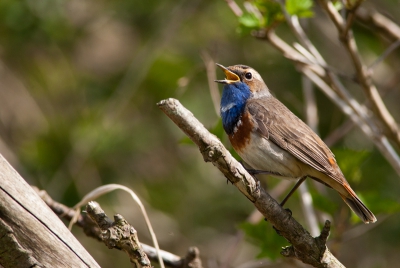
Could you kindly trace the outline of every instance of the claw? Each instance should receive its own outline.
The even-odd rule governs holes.
[[[279,236],[282,236],[281,232],[274,226],[272,226],[273,228]]]
[[[290,215],[291,216],[292,216],[292,212],[289,208],[285,208],[285,209]]]

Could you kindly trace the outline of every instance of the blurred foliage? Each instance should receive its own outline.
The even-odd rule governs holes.
[[[313,5],[313,1],[311,0],[288,0],[285,2],[285,6],[287,11],[290,15],[296,15],[301,18],[305,18],[313,16],[313,13],[311,9]]]
[[[370,153],[366,151],[357,151],[351,150],[347,148],[334,148],[332,151],[334,154],[338,164],[346,178],[349,178],[351,184],[360,183],[362,178],[362,170],[359,168],[366,159]]]
[[[234,155],[213,105],[207,83],[207,75],[201,55],[206,54],[223,65],[246,64],[258,70],[275,96],[300,117],[305,118],[301,78],[291,63],[266,43],[251,37],[251,31],[272,27],[290,44],[296,40],[291,34],[278,3],[268,0],[238,1],[239,6],[250,5],[241,18],[236,18],[224,1],[129,1],[57,0],[53,1],[15,0],[0,0],[0,151],[28,182],[48,191],[53,198],[68,205],[74,205],[85,194],[96,187],[108,183],[120,183],[133,189],[146,205],[162,248],[182,256],[190,245],[198,246],[205,261],[209,259],[223,260],[238,230],[236,226],[245,231],[248,239],[240,244],[231,266],[237,266],[258,256],[279,260],[276,267],[292,267],[297,264],[278,257],[281,245],[288,245],[273,230],[269,223],[263,221],[253,226],[245,221],[254,208],[212,165],[204,163],[199,151],[155,105],[163,98],[176,97],[203,123],[224,142]],[[376,215],[380,225],[346,242],[335,244],[335,252],[348,267],[394,267],[399,261],[398,251],[400,247],[395,238],[400,236],[399,179],[391,167],[359,129],[355,128],[332,146],[338,161],[352,186]],[[329,64],[351,79],[354,73],[347,55],[338,43],[336,32],[316,3],[309,0],[287,0],[285,6],[289,13],[303,19],[309,35]],[[332,190],[309,184],[321,224],[328,216],[332,221],[332,241],[345,241],[347,231],[351,234],[354,225],[347,207]],[[396,51],[375,70],[373,77],[395,119],[400,122],[398,78],[400,52]],[[146,228],[136,208],[125,195],[116,193],[100,199],[109,216],[120,212],[136,227],[142,242],[150,243]],[[365,63],[371,63],[391,44],[364,25],[354,24],[354,33]],[[348,119],[321,92],[315,91],[319,112],[319,132],[324,139]],[[76,227],[74,233],[103,267],[131,267],[124,254],[106,249],[102,244],[85,237]],[[367,1],[362,4],[388,14],[399,24],[400,11],[395,1]],[[365,97],[357,84],[345,77],[342,81],[362,103]],[[288,204],[297,219],[305,223],[296,194]],[[268,179],[269,190],[280,182]],[[224,75],[218,71],[218,79]]]
[[[280,257],[280,249],[286,245],[287,245],[287,241],[281,236],[277,235],[277,231],[273,229],[274,228],[263,219],[256,224],[253,224],[248,222],[244,222],[239,225],[239,228],[245,232],[246,236],[251,242],[255,243],[260,250],[260,252],[257,256],[257,258],[268,258],[272,260],[275,260]]]
[[[247,4],[248,8],[239,19],[239,33],[249,33],[253,30],[258,30],[264,28],[273,27],[285,20],[280,4],[276,1],[270,0],[256,0],[252,1],[248,1]],[[301,18],[306,18],[313,16],[312,6],[313,8],[313,1],[309,0],[286,0],[285,3],[285,7],[287,11],[290,15],[295,15]]]

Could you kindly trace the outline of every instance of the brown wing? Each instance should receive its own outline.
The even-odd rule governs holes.
[[[314,131],[313,131],[278,100],[272,97],[265,97],[263,98],[248,101],[246,106],[249,112],[257,124],[258,131],[261,135],[270,140],[283,149],[289,152],[299,160],[309,165],[315,169],[329,176],[342,184],[344,178],[337,164],[333,154],[330,150]]]

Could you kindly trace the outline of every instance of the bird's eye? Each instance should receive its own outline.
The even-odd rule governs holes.
[[[251,80],[252,78],[252,73],[251,72],[247,72],[245,75],[245,77],[247,80]]]

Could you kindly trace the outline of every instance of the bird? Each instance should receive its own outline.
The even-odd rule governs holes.
[[[254,174],[264,172],[280,178],[298,181],[296,185],[281,204],[282,205],[298,186],[308,177],[317,181],[335,190],[355,214],[365,223],[373,223],[377,220],[373,213],[362,202],[350,186],[337,163],[334,155],[328,147],[310,127],[294,114],[282,103],[272,95],[259,73],[251,67],[244,65],[235,65],[227,67],[217,63],[216,65],[222,69],[225,75],[224,80],[215,80],[215,82],[223,84],[223,88],[220,105],[220,111],[223,127],[234,149],[238,154],[253,170]]]

